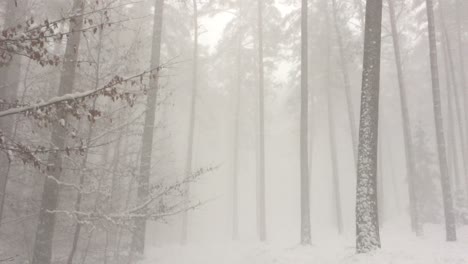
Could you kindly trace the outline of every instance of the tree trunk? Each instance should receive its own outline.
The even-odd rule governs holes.
[[[456,144],[455,127],[453,115],[454,98],[453,97],[453,88],[452,84],[454,81],[450,76],[450,72],[447,51],[446,43],[442,40],[442,48],[444,52],[444,67],[446,80],[447,98],[447,109],[448,125],[447,129],[448,133],[447,138],[448,143],[447,150],[447,155],[449,164],[448,167],[448,174],[451,179],[452,188],[456,191],[460,187],[459,176],[459,172],[458,153],[457,146],[461,146]],[[455,203],[455,197],[452,197]]]
[[[6,110],[4,105],[2,105],[2,100],[6,103],[14,103],[17,98],[21,68],[21,60],[20,56],[14,55],[11,61],[6,65],[0,68],[0,93],[0,107],[2,110]],[[2,151],[0,154],[0,167],[5,168],[0,173],[0,224],[3,217],[3,212],[7,186],[10,169],[10,158]],[[6,4],[4,28],[8,28],[16,26],[15,21],[18,17],[22,17],[22,13],[26,8],[28,1],[23,1],[16,6],[13,1],[8,1]],[[0,133],[8,137],[11,137],[14,120],[14,117],[4,117],[0,119]]]
[[[412,229],[418,236],[422,234],[422,226],[419,220],[419,215],[418,211],[417,198],[415,186],[415,167],[414,154],[410,119],[407,98],[407,91],[403,72],[401,56],[400,43],[394,4],[394,0],[387,0],[389,7],[389,11],[393,44],[399,89],[400,101],[402,118],[403,124],[402,122],[404,145],[404,151],[407,176],[410,214],[411,224]]]
[[[257,178],[257,230],[260,241],[266,241],[266,231],[265,186],[265,172],[264,133],[264,71],[263,38],[263,10],[264,6],[263,0],[258,0],[258,47],[258,90],[259,88],[258,95],[259,119],[258,146],[258,155]]]
[[[372,251],[380,247],[377,192],[377,156],[378,134],[380,70],[381,42],[382,0],[367,0],[366,7],[366,14],[363,65],[361,107],[358,157],[357,180],[356,203],[356,247],[357,253],[364,253]]]
[[[453,181],[453,189],[455,193],[454,197],[452,197],[455,202],[456,196],[458,190],[462,190],[460,172],[459,174],[458,154],[457,147],[461,147],[462,161],[466,160],[465,143],[463,129],[462,112],[459,100],[460,99],[458,91],[457,82],[455,74],[455,65],[453,60],[453,56],[451,48],[451,44],[445,22],[445,18],[442,4],[439,1],[439,5],[438,12],[439,10],[441,29],[443,38],[441,42],[444,56],[443,55],[444,61],[445,75],[447,86],[447,92],[448,122],[448,153],[449,157],[448,162],[453,161],[453,165],[454,167],[452,171],[448,170],[449,176]],[[453,109],[454,107],[458,125],[458,130],[460,137],[460,145],[456,144],[455,126],[455,121],[453,117],[454,113]],[[467,167],[464,163],[465,166],[463,166],[465,175],[467,174]],[[450,152],[452,156],[450,160]]]
[[[189,130],[188,137],[187,154],[185,172],[185,177],[189,177],[192,173],[193,154],[194,136],[195,127],[196,109],[196,99],[198,87],[198,60],[199,56],[198,51],[198,13],[197,0],[193,0],[193,12],[194,10],[193,19],[194,35],[193,52],[192,85],[191,104],[189,122]],[[188,230],[188,211],[183,212],[183,217],[182,236],[181,243],[184,244],[187,242]],[[188,182],[186,187],[185,185],[185,199],[189,200],[190,192],[190,185]]]
[[[301,228],[300,232],[301,236],[301,244],[311,244],[310,211],[310,193],[308,165],[308,0],[302,0],[301,11],[301,105],[300,128],[300,165],[301,179],[300,183],[301,193]]]
[[[48,176],[45,180],[44,185],[39,216],[39,223],[37,228],[33,255],[32,264],[50,264],[52,255],[52,245],[54,233],[56,216],[53,211],[57,209],[59,190],[59,186],[56,181],[60,179],[62,168],[62,153],[57,152],[53,152],[49,154],[47,165],[49,163]],[[74,83],[77,64],[78,53],[83,23],[83,16],[76,16],[70,23],[70,29],[71,33],[67,41],[59,87],[58,97],[72,92]],[[62,150],[65,146],[65,139],[67,132],[65,128],[59,124],[55,123],[52,127],[52,134],[51,136],[52,146]],[[72,9],[74,14],[79,14],[83,12],[85,3],[81,0],[74,0]],[[66,114],[58,113],[58,119],[67,119]]]
[[[348,113],[348,119],[350,128],[350,132],[352,141],[353,153],[354,163],[357,164],[357,154],[358,144],[356,123],[355,119],[354,106],[352,98],[350,79],[349,76],[345,51],[342,37],[341,33],[339,20],[336,0],[332,0],[332,9],[334,24],[336,35],[339,52],[340,58],[340,67],[342,72],[345,91]],[[356,1],[360,3],[360,0],[356,0]],[[361,4],[360,11],[362,8]]]
[[[336,134],[334,112],[334,108],[332,94],[332,87],[330,80],[331,69],[330,64],[331,55],[330,50],[331,45],[330,36],[330,20],[329,15],[328,0],[325,3],[326,13],[325,11],[326,21],[326,77],[325,86],[327,99],[328,115],[329,137],[332,172],[333,191],[334,195],[336,221],[338,232],[341,235],[343,232],[343,224],[341,202],[340,182],[339,177],[339,168],[337,153]]]
[[[159,72],[155,70],[160,66],[160,56],[163,16],[164,0],[155,0],[155,10],[153,23],[153,27],[151,65],[151,70],[153,70],[150,80],[146,106],[146,111],[143,134],[142,140],[140,166],[140,173],[138,180],[137,200],[140,202],[148,198],[151,169],[152,152],[155,120],[155,114],[157,103]],[[140,218],[135,221],[135,227],[132,238],[131,247],[132,252],[140,255],[144,253],[145,245],[146,219]]]
[[[76,225],[72,242],[72,248],[70,252],[67,260],[67,264],[72,264],[76,250],[77,249],[81,231],[82,223],[81,225],[80,220],[78,216]],[[94,88],[97,89],[99,88],[99,84],[101,60],[102,43],[103,33],[103,28],[99,32],[98,42],[96,63],[95,80]],[[90,150],[86,149],[84,155],[81,166],[82,171],[80,171],[79,187],[83,188],[86,175],[86,170],[88,158],[89,151]],[[82,196],[82,192],[78,191],[77,197],[75,203],[74,210],[78,212],[81,210]],[[89,124],[88,133],[86,139],[86,146],[90,146],[91,139],[93,132],[93,124],[91,123]],[[95,109],[96,105],[96,99],[94,99],[92,109]]]
[[[242,47],[242,34],[241,30],[242,24],[242,10],[239,6],[238,20],[239,18],[238,24],[237,49],[236,68],[237,74],[236,78],[235,99],[234,97],[235,106],[233,120],[233,139],[232,182],[232,239],[236,241],[239,237],[239,227],[238,220],[239,222],[238,207],[238,177],[239,155],[239,131],[240,111],[240,107],[241,99],[240,101],[242,82],[242,61],[241,57]]]
[[[435,28],[434,21],[434,17],[433,0],[426,0],[426,4],[428,24],[430,55],[432,85],[433,101],[436,136],[438,154],[443,198],[446,232],[446,237],[447,241],[456,241],[456,229],[450,180],[448,176],[448,164],[446,154],[446,147],[443,126],[440,92],[437,52]]]
[[[462,31],[461,16],[462,6],[460,1],[456,0],[456,17],[457,29],[458,55],[460,60],[459,65],[461,85],[462,96],[455,95],[455,99],[457,104],[459,104],[459,99],[464,99],[465,126],[465,133],[468,129],[468,110],[468,88],[466,84],[465,65],[463,48],[464,46],[462,36]],[[463,151],[464,168],[465,180],[465,202],[468,207],[468,165],[466,164],[468,157],[468,144],[466,135],[463,131],[463,122],[459,119],[459,130],[461,134],[460,137],[461,139],[465,139],[461,147]],[[449,54],[449,58],[451,58],[451,62],[450,62],[453,74],[455,74],[454,64],[453,60],[453,56]],[[460,113],[462,111],[460,106],[459,106],[457,106],[458,118],[462,119],[463,118]],[[450,45],[447,33],[445,33],[445,37],[447,42],[448,49]],[[442,7],[440,0],[439,2],[440,9]],[[443,31],[447,32],[445,26]],[[456,86],[454,89],[457,90]]]
[[[383,115],[379,120],[379,135],[377,150],[378,155],[377,168],[377,196],[378,204],[379,224],[380,228],[383,225],[384,215],[385,200],[384,191],[384,185],[383,180],[384,176],[383,169],[383,145],[382,140],[383,142],[382,135],[383,135],[382,131],[383,131],[381,122],[382,124]]]
[[[465,131],[468,132],[468,88],[466,82],[465,59],[464,48],[465,44],[463,43],[462,32],[462,24],[461,20],[462,16],[462,11],[463,7],[460,0],[456,0],[456,25],[457,23],[456,30],[458,48],[459,64],[460,68],[459,68],[461,84],[462,91],[464,100],[465,124]],[[468,174],[465,170],[465,183],[467,198],[467,206],[468,204]],[[468,143],[467,145],[461,146],[465,149],[465,153],[468,154]],[[459,125],[462,126],[462,123]],[[468,158],[466,155],[465,158]],[[440,6],[440,0],[439,3]]]

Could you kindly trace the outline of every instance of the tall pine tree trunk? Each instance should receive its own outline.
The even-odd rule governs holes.
[[[447,98],[447,116],[448,120],[447,133],[448,131],[447,139],[448,143],[447,150],[447,155],[449,164],[448,167],[448,173],[450,176],[453,190],[457,190],[457,188],[461,187],[458,181],[460,177],[459,174],[458,151],[457,147],[461,147],[456,143],[455,128],[455,124],[453,116],[453,109],[454,104],[452,80],[450,76],[450,70],[448,64],[448,59],[446,43],[442,40],[442,48],[444,52],[444,67],[446,80]],[[454,202],[456,201],[455,197],[451,197],[454,198]]]
[[[366,14],[363,65],[360,124],[359,135],[358,162],[357,175],[356,208],[356,247],[357,253],[364,253],[372,251],[380,247],[377,192],[377,156],[378,134],[379,104],[381,41],[382,7],[382,0],[367,0],[366,7]]]
[[[408,186],[409,202],[409,211],[412,229],[417,235],[421,235],[422,231],[422,226],[420,223],[418,210],[415,180],[415,167],[413,144],[412,139],[411,126],[407,98],[407,92],[402,64],[399,35],[394,4],[394,0],[387,0],[389,6],[389,10],[391,29],[397,74],[399,89],[400,101],[402,118],[403,124],[402,122],[404,145],[404,152]]]
[[[185,173],[185,177],[189,177],[192,173],[193,154],[194,136],[195,129],[196,107],[196,100],[198,85],[198,56],[199,58],[198,49],[198,9],[197,0],[193,0],[193,24],[194,30],[193,57],[192,80],[192,90],[190,108],[189,126],[188,141],[186,157]],[[187,242],[188,230],[188,213],[186,210],[183,214],[182,234],[181,243],[184,244]],[[188,182],[186,187],[185,185],[185,199],[189,200],[190,192],[190,186]]]
[[[468,89],[466,81],[465,60],[465,56],[464,49],[465,45],[463,41],[462,30],[463,29],[462,24],[462,14],[463,6],[460,0],[456,0],[455,4],[456,4],[455,8],[456,12],[456,34],[458,47],[459,67],[459,71],[461,83],[462,92],[463,92],[465,114],[465,132],[468,132]],[[468,174],[465,174],[466,191],[468,194]],[[468,154],[468,143],[464,146],[466,154]],[[440,6],[440,0],[439,3]],[[468,137],[467,138],[468,141]]]
[[[456,14],[457,32],[458,52],[459,60],[461,85],[464,101],[465,123],[465,133],[468,133],[468,88],[466,82],[465,60],[465,56],[463,47],[465,46],[462,36],[462,29],[463,29],[461,20],[463,7],[460,0],[456,0]],[[466,163],[468,158],[468,137],[465,137],[465,145],[461,147],[464,148],[465,152],[465,157],[464,155],[465,161],[465,185],[466,205],[468,206],[468,167]],[[459,123],[460,127],[462,127],[462,123]]]
[[[453,181],[458,183],[453,185],[454,195],[453,199],[456,200],[456,195],[458,190],[462,190],[463,188],[460,183],[462,181],[458,169],[459,169],[458,162],[458,154],[457,147],[461,147],[462,160],[466,161],[465,136],[463,129],[462,105],[460,105],[459,86],[457,83],[455,72],[455,65],[451,48],[451,44],[446,25],[443,7],[439,0],[439,6],[438,10],[439,12],[442,35],[442,47],[444,56],[444,64],[447,82],[448,116],[448,131],[449,133],[448,138],[449,144],[448,149],[448,153],[452,153],[452,159],[448,159],[448,163],[453,160],[454,168],[453,172],[448,175],[452,175]],[[455,126],[458,128],[460,139],[460,145],[456,144]],[[454,107],[458,126],[455,125],[455,121],[453,117],[454,113],[453,109]],[[463,164],[464,172],[466,176],[468,172],[466,164]]]
[[[432,87],[434,113],[437,147],[439,162],[440,174],[442,189],[445,220],[446,232],[446,237],[447,241],[456,241],[456,227],[453,206],[452,194],[451,190],[450,181],[448,174],[448,164],[446,154],[446,148],[443,125],[440,90],[438,66],[437,50],[435,29],[434,20],[433,0],[426,0],[426,4],[428,25],[430,56]]]
[[[32,264],[50,264],[52,256],[52,246],[55,226],[56,216],[54,212],[57,208],[59,195],[59,186],[57,182],[60,178],[62,171],[62,153],[58,152],[53,152],[49,154],[48,161],[49,166],[47,179],[45,179],[39,216],[39,223],[37,228],[33,255]],[[71,33],[67,41],[59,87],[58,95],[61,96],[72,92],[74,83],[81,35],[81,31],[83,24],[83,16],[78,16],[70,21],[70,29]],[[51,138],[52,146],[59,149],[64,149],[66,142],[67,131],[61,124],[55,123],[52,127],[52,133]],[[81,14],[84,9],[84,2],[81,0],[74,0],[73,5],[73,14]],[[67,120],[67,116],[59,111],[58,119]]]
[[[258,98],[259,115],[258,148],[257,183],[257,230],[260,241],[266,241],[266,219],[265,196],[265,160],[264,141],[265,143],[264,134],[264,69],[263,36],[263,11],[264,5],[263,0],[258,0],[258,27],[257,25],[258,33]]]
[[[242,82],[242,22],[242,9],[239,5],[238,22],[237,45],[236,69],[237,73],[235,87],[235,93],[234,98],[235,106],[234,104],[233,123],[233,139],[232,182],[232,239],[236,241],[239,237],[239,229],[238,198],[238,177],[239,155],[239,134],[240,112],[240,107],[241,99],[240,101]]]
[[[383,181],[384,175],[383,170],[384,172],[383,165],[383,131],[382,124],[383,114],[379,119],[379,134],[377,150],[378,155],[377,168],[377,196],[378,204],[379,224],[380,228],[383,225],[385,204],[384,189]]]
[[[302,0],[301,11],[301,104],[300,127],[300,170],[301,178],[300,185],[301,193],[301,227],[300,232],[301,240],[301,244],[311,244],[310,211],[310,193],[308,163],[308,0]]]
[[[335,210],[336,221],[338,232],[341,235],[343,232],[343,224],[341,202],[340,182],[339,177],[338,159],[337,154],[336,134],[334,112],[334,108],[332,94],[332,87],[330,80],[331,69],[330,65],[331,55],[330,49],[331,45],[330,36],[330,20],[328,12],[328,0],[325,3],[326,10],[325,14],[326,18],[326,63],[326,78],[325,85],[327,100],[328,115],[329,137],[332,172],[333,194],[334,194]]]
[[[350,80],[349,75],[344,45],[342,37],[338,15],[337,5],[336,0],[332,0],[332,12],[333,16],[334,24],[338,46],[340,59],[340,66],[343,77],[347,106],[348,118],[352,142],[354,163],[357,164],[357,158],[358,140],[356,124],[354,106],[352,97]],[[362,10],[362,6],[358,9]],[[358,1],[360,4],[360,0],[355,0]]]
[[[149,85],[149,89],[147,97],[145,119],[141,146],[140,171],[137,182],[137,201],[142,202],[149,197],[149,187],[151,172],[151,168],[152,152],[156,111],[158,90],[159,72],[155,70],[160,66],[160,59],[163,17],[164,4],[164,0],[155,0],[154,10],[155,10],[153,22],[152,43],[151,60],[150,65],[152,72]],[[146,219],[142,218],[138,218],[135,222],[135,227],[133,231],[131,246],[132,253],[140,255],[144,253],[145,245]]]

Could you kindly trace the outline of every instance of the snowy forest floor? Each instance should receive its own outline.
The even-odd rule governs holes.
[[[421,239],[409,234],[404,234],[395,227],[384,228],[381,233],[382,241],[382,249],[370,254],[355,255],[353,237],[331,239],[327,241],[316,242],[310,246],[303,246],[291,244],[290,246],[280,245],[273,243],[257,244],[238,242],[223,244],[211,244],[180,246],[169,246],[152,248],[144,264],[215,264],[308,264],[312,263],[321,264],[468,264],[468,227],[458,229],[458,241],[449,243],[445,241],[442,225],[425,226],[425,235]]]

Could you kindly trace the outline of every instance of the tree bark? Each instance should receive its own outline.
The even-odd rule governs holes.
[[[152,74],[150,80],[146,106],[146,112],[143,133],[141,150],[140,169],[140,174],[137,181],[137,200],[140,202],[148,198],[149,192],[149,187],[151,172],[152,149],[154,139],[155,113],[157,105],[157,101],[159,76],[159,72],[155,70],[160,66],[160,58],[162,31],[164,0],[155,0],[155,10],[153,23],[153,27],[151,65],[151,70],[155,71]],[[136,220],[132,238],[131,247],[132,252],[141,255],[144,253],[145,245],[146,223],[146,219],[141,218]]]
[[[377,156],[378,134],[379,105],[381,39],[382,9],[382,0],[367,0],[366,7],[366,14],[363,65],[360,124],[359,135],[356,204],[356,247],[357,253],[364,253],[372,251],[380,247],[377,192]]]
[[[448,164],[446,154],[446,147],[444,134],[442,113],[441,104],[438,65],[437,51],[434,18],[433,0],[426,0],[426,4],[428,25],[430,56],[432,87],[434,114],[437,146],[439,162],[441,183],[442,187],[446,231],[446,237],[447,241],[456,241],[457,238],[452,196],[450,181],[448,174]]]
[[[39,216],[39,223],[37,228],[33,255],[32,264],[50,264],[52,256],[52,245],[54,233],[56,216],[53,211],[57,209],[59,190],[59,186],[55,180],[59,180],[62,172],[62,153],[56,152],[52,152],[48,158],[48,176],[45,180],[44,185]],[[76,16],[70,23],[70,29],[71,33],[67,42],[63,63],[63,67],[59,86],[58,97],[72,92],[74,83],[77,64],[78,52],[80,44],[81,31],[83,24],[83,16]],[[66,141],[65,139],[67,132],[65,128],[59,124],[55,123],[52,127],[52,134],[51,136],[52,146],[62,150],[65,146]],[[79,14],[83,12],[85,3],[81,0],[74,0],[72,9],[74,14]],[[66,114],[58,113],[58,119],[67,119]]]

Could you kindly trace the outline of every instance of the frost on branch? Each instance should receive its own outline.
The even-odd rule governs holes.
[[[146,93],[145,77],[150,78],[159,72],[160,67],[154,71],[149,71],[127,78],[116,76],[104,86],[98,89],[85,92],[69,94],[62,96],[53,98],[46,102],[22,105],[19,107],[14,107],[0,112],[0,118],[13,115],[21,114],[38,122],[40,126],[46,127],[50,124],[56,124],[72,132],[70,134],[74,139],[76,134],[68,125],[69,121],[65,119],[58,119],[57,116],[63,116],[72,117],[79,121],[84,118],[93,124],[103,114],[99,107],[89,102],[99,98],[108,99],[114,102],[122,101],[132,108],[138,96]],[[77,146],[68,146],[63,149],[53,149],[42,146],[32,146],[14,141],[3,136],[0,145],[0,151],[5,151],[9,153],[9,157],[17,157],[26,164],[30,164],[43,170],[47,170],[48,166],[37,155],[53,152],[64,152],[69,156],[72,152],[82,154],[88,147],[81,141]],[[3,109],[9,106],[20,106],[16,103],[10,104],[6,103],[1,103]]]

